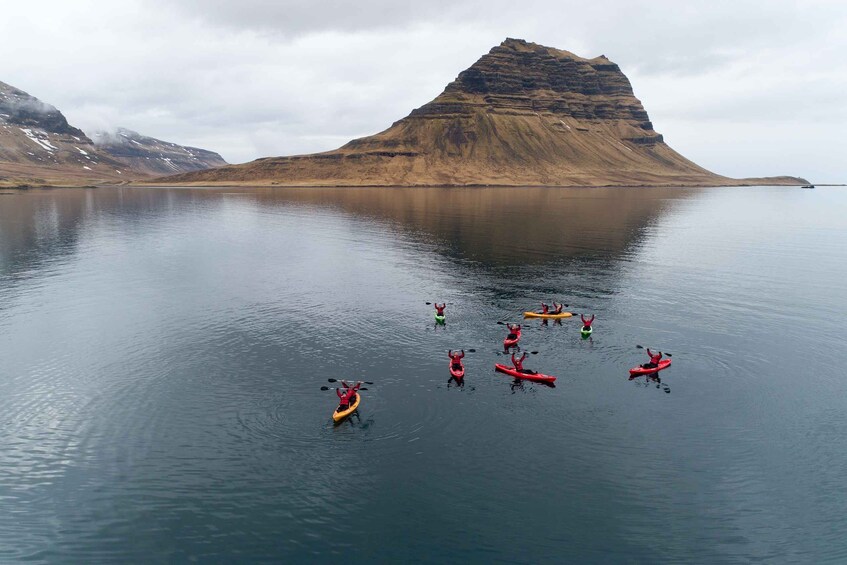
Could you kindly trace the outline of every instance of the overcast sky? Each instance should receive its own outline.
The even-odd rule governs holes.
[[[33,0],[3,4],[0,27],[0,79],[58,107],[73,124],[87,131],[123,126],[164,140],[216,150],[231,162],[333,149],[351,139],[380,131],[439,94],[448,82],[508,36],[520,38],[591,57],[605,54],[627,74],[657,129],[672,147],[704,167],[728,176],[801,175],[818,182],[847,180],[847,1],[600,0],[446,1],[363,0],[342,2],[311,0]]]

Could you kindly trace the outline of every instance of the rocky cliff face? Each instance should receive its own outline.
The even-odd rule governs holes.
[[[133,170],[154,176],[159,176],[223,166],[228,164],[220,155],[214,152],[198,148],[183,146],[149,137],[127,129],[119,128],[115,133],[97,132],[92,135],[95,144],[99,150],[124,163]]]
[[[217,153],[178,145],[142,136],[128,130],[118,130],[117,141],[102,135],[93,142],[83,131],[70,125],[63,114],[56,108],[8,84],[0,82],[0,186],[112,183],[195,170],[227,164]]]
[[[377,135],[354,140],[334,151],[311,155],[262,159],[250,163],[168,178],[168,182],[315,185],[696,185],[735,184],[739,182],[713,174],[673,151],[656,131],[640,101],[634,96],[630,82],[617,65],[602,56],[589,60],[564,51],[509,38],[460,74],[438,97]]]

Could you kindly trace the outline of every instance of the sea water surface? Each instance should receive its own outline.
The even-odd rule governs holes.
[[[714,563],[847,562],[847,345],[847,190],[764,187],[705,189],[390,188],[334,189],[73,189],[0,192],[0,562],[224,562],[547,563],[573,562]],[[525,366],[559,377],[555,387],[516,382],[492,370],[502,355],[503,321],[521,321],[521,312],[555,300],[597,317],[592,338],[581,339],[578,320],[526,321],[521,346],[530,353]],[[335,427],[330,417],[337,401],[328,378],[369,380],[358,415]],[[639,344],[672,353],[673,365],[657,379],[630,379],[627,369],[648,359]],[[449,348],[468,350],[464,385],[448,381]],[[447,301],[447,325],[435,326],[431,301]]]

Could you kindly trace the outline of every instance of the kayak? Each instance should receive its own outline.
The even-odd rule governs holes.
[[[357,410],[361,400],[361,396],[358,392],[355,397],[355,402],[345,410],[340,410],[340,405],[335,411],[332,416],[335,423],[337,423],[341,421]]]
[[[532,318],[555,319],[560,319],[574,316],[573,313],[568,312],[564,312],[556,314],[552,313],[545,314],[536,312],[526,311],[528,312],[524,312],[524,318]]]
[[[504,348],[508,349],[508,348],[516,346],[520,340],[521,334],[520,330],[513,334],[511,333],[507,335],[503,342]],[[514,339],[510,339],[511,335],[515,335]]]
[[[500,364],[495,364],[495,370],[507,374],[516,378],[539,382],[552,383],[556,380],[556,377],[542,374],[535,372],[524,372],[516,370],[515,368]]]
[[[436,313],[435,315],[435,319],[436,323],[440,324],[444,324],[446,319],[446,316],[442,315],[441,316]]]
[[[464,366],[460,364],[458,369],[454,369],[454,365],[451,360],[449,367],[451,376],[456,379],[459,380],[463,379],[465,372]]]
[[[652,368],[647,369],[640,366],[633,368],[629,370],[630,375],[635,375],[633,376],[652,374],[662,370],[670,366],[671,364],[671,359],[664,359],[658,362],[658,367]]]
[[[584,329],[584,328],[580,330],[581,332],[582,337],[589,337],[593,332],[593,327],[591,327],[587,330]]]

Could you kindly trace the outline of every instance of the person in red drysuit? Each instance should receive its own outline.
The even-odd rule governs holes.
[[[663,355],[662,352],[652,353],[650,349],[645,350],[650,358],[650,362],[642,365],[643,368],[648,369],[653,368],[657,368],[661,359]]]
[[[438,317],[439,316],[444,316],[444,310],[446,306],[446,303],[443,304],[439,306],[437,303],[434,303],[434,306],[437,312]]]
[[[453,367],[456,369],[458,369],[462,367],[461,359],[466,355],[463,349],[460,353],[453,353],[451,349],[448,352],[448,356],[451,358]]]
[[[354,402],[357,392],[362,384],[361,380],[351,387],[344,379],[340,382],[344,386],[344,390],[337,388],[336,392],[340,400],[339,407],[342,410],[346,410]]]
[[[542,310],[541,313],[544,314],[548,314],[549,310],[549,306],[546,304],[542,302],[541,305]]]
[[[587,321],[583,314],[580,315],[582,321],[584,325],[582,329],[586,331],[590,330],[593,322],[596,316],[592,314],[591,318]]]
[[[510,332],[507,337],[507,339],[512,340],[516,339],[518,337],[518,333],[521,329],[521,324],[507,324],[507,328],[508,328]]]
[[[561,314],[563,310],[563,304],[558,304],[554,302],[553,303],[554,309],[553,314]]]
[[[528,370],[523,368],[523,363],[527,356],[525,351],[520,358],[516,358],[514,353],[512,353],[511,358],[514,368],[518,371],[524,373],[532,373],[535,371]]]

